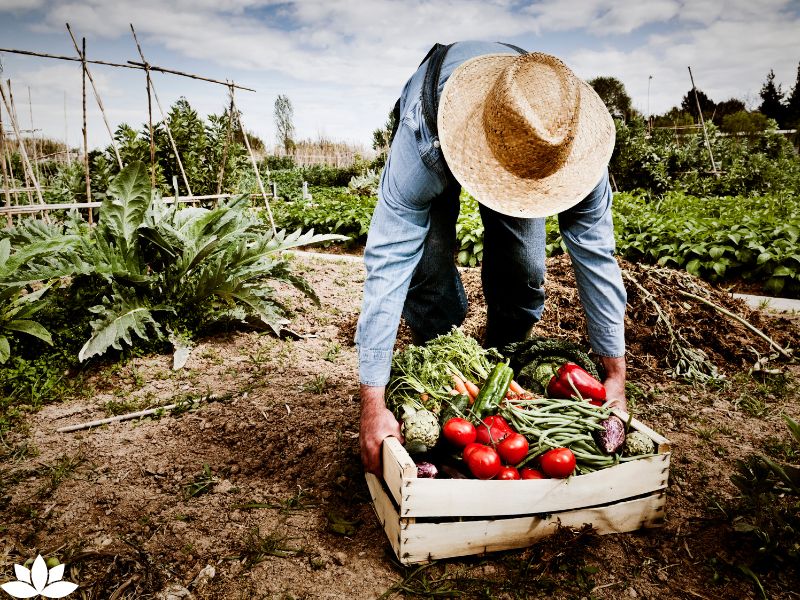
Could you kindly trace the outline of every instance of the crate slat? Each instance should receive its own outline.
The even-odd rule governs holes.
[[[403,498],[403,487],[408,481],[417,477],[417,469],[416,465],[398,439],[393,437],[389,437],[384,440],[382,447],[383,472],[384,480],[394,499],[397,504],[401,506]]]
[[[402,500],[399,504],[401,517],[446,516],[485,516],[516,515],[549,512],[594,506],[629,498],[665,488],[667,484],[670,453],[619,464],[612,468],[566,479],[551,479],[510,481],[463,479],[413,479],[405,482]]]
[[[422,562],[441,558],[461,556],[526,547],[538,540],[555,533],[559,525],[578,529],[589,522],[600,535],[633,531],[641,528],[658,526],[664,515],[665,492],[660,492],[649,496],[601,507],[566,511],[550,515],[475,521],[435,523],[420,523],[410,524],[401,531],[400,560],[405,563]]]

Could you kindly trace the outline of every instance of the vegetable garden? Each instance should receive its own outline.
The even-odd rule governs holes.
[[[0,234],[0,574],[39,552],[67,564],[64,578],[80,583],[85,598],[548,597],[791,598],[797,596],[800,513],[798,368],[793,358],[800,338],[796,315],[778,316],[749,308],[729,294],[731,288],[797,297],[800,283],[799,162],[789,143],[776,133],[742,141],[713,136],[724,172],[718,177],[702,176],[700,140],[651,136],[635,123],[621,131],[611,171],[622,191],[615,196],[616,239],[630,304],[626,316],[629,412],[674,443],[662,527],[602,537],[588,528],[560,528],[551,539],[524,549],[409,566],[399,563],[375,514],[358,455],[358,390],[353,338],[364,275],[357,260],[339,255],[363,246],[374,204],[379,166],[363,161],[347,168],[297,168],[265,158],[258,167],[264,180],[277,185],[281,199],[271,202],[278,231],[274,233],[262,204],[248,197],[258,186],[238,140],[227,155],[225,188],[242,193],[211,206],[182,208],[165,202],[172,167],[164,136],[159,137],[156,189],[152,189],[143,131],[117,130],[127,166],[117,170],[108,151],[95,153],[92,187],[100,206],[94,227],[77,211],[44,221],[18,218]],[[586,373],[601,377],[588,345],[573,275],[554,220],[548,222],[547,305],[536,339],[511,349],[481,349],[485,311],[480,286],[482,231],[475,201],[464,194],[458,225],[458,259],[471,305],[464,327],[418,348],[401,327],[388,398],[398,417],[407,421],[406,440],[422,476],[436,470],[440,479],[566,479],[566,486],[620,465],[650,460],[660,453],[610,410]],[[193,192],[215,191],[226,113],[204,124],[184,101],[172,109],[180,151],[203,143],[186,166]],[[52,172],[50,201],[71,202],[82,192],[83,172],[75,166]],[[153,408],[148,416],[62,434],[61,427],[126,415]],[[329,248],[328,258],[296,251],[312,244]]]

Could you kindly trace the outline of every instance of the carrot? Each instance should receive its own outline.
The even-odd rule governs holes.
[[[509,386],[510,391],[514,392],[514,393],[519,395],[525,393],[525,391],[517,382],[512,379]]]
[[[480,391],[477,385],[466,379],[465,378],[464,383],[472,402],[476,399]]]
[[[468,392],[464,382],[461,378],[455,375],[451,375],[454,382],[454,387],[457,393],[469,396],[470,395]]]

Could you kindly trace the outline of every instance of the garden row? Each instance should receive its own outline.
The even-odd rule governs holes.
[[[656,199],[646,193],[616,193],[613,207],[617,250],[623,258],[682,269],[712,282],[739,280],[762,284],[766,292],[772,294],[797,295],[800,287],[800,203],[797,196],[788,193],[757,196],[739,196],[703,198],[672,191]],[[280,226],[289,229],[312,228],[319,233],[336,233],[349,236],[352,242],[361,243],[365,241],[376,199],[372,196],[356,195],[346,188],[312,188],[312,199],[276,204],[276,217]],[[463,193],[460,214],[456,227],[459,246],[457,258],[461,265],[475,266],[481,262],[483,250],[483,229],[476,201]],[[547,222],[547,252],[550,256],[560,254],[566,250],[560,236],[557,219],[551,217]]]

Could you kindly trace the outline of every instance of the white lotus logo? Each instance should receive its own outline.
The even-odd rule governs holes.
[[[0,585],[0,588],[16,599],[32,598],[40,594],[44,598],[63,598],[77,589],[78,585],[67,581],[62,581],[65,565],[61,564],[49,569],[41,555],[37,555],[31,569],[15,564],[14,568],[17,581],[13,581]]]

